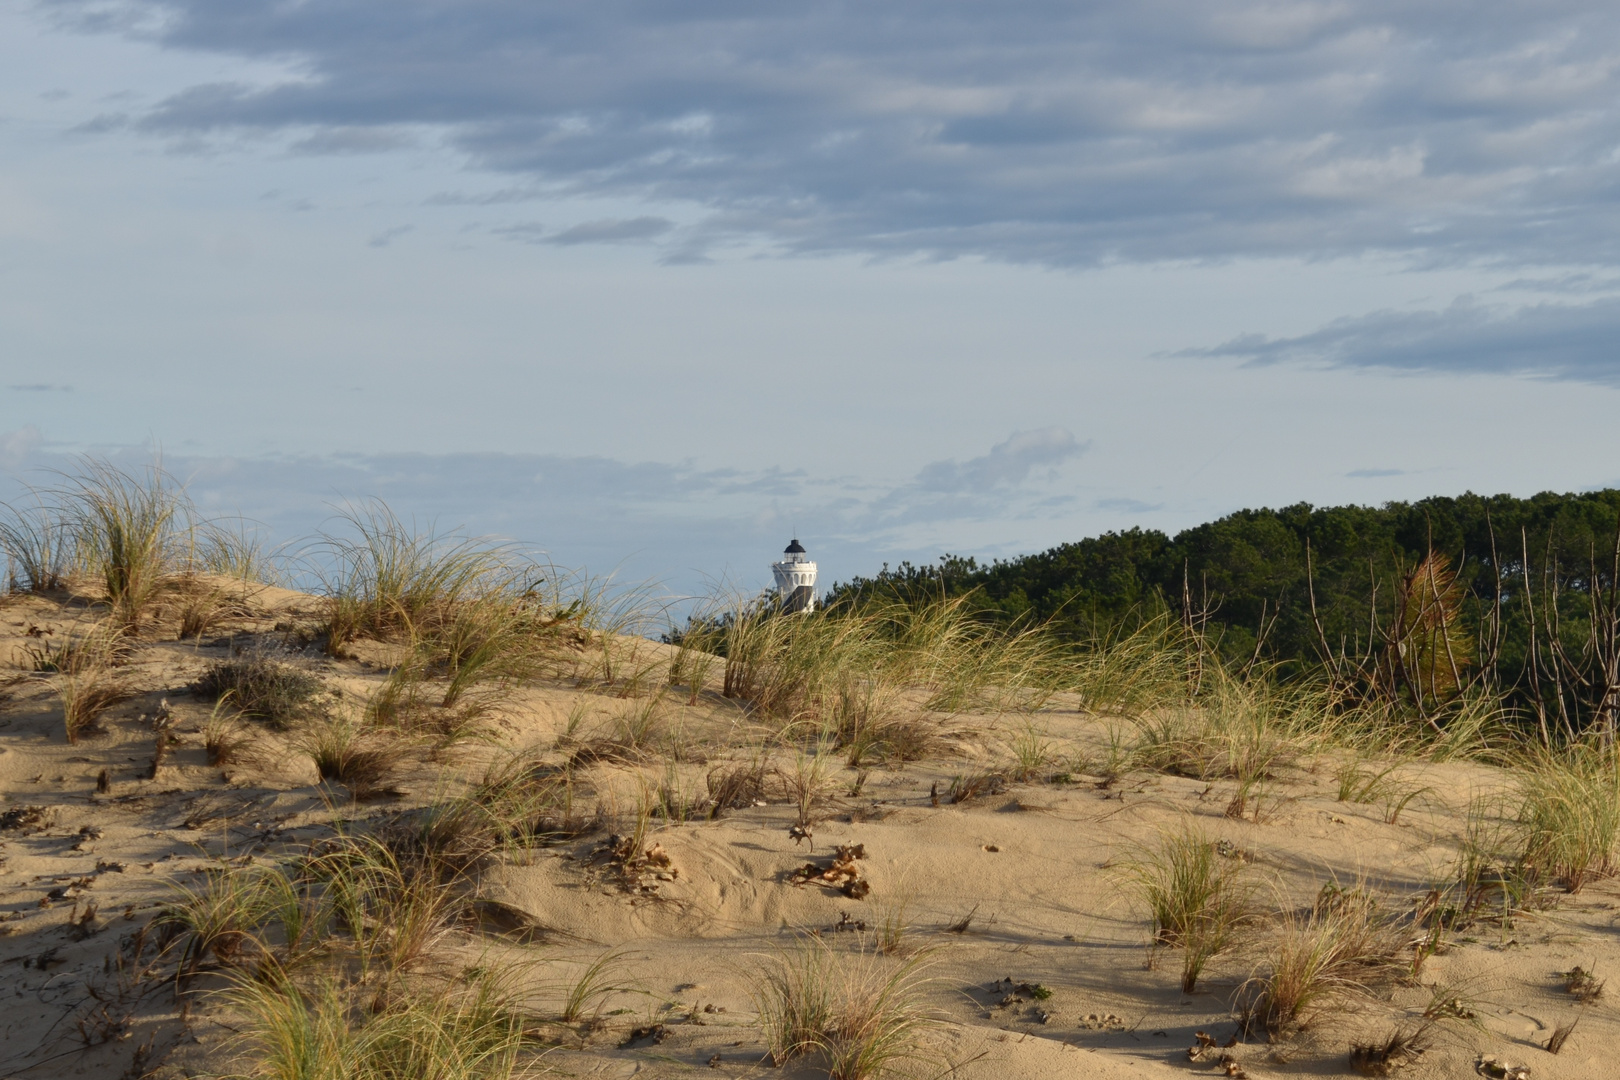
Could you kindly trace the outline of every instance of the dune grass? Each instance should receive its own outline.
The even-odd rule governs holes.
[[[1329,882],[1309,912],[1285,911],[1264,963],[1264,973],[1251,979],[1240,994],[1240,1012],[1245,1028],[1277,1035],[1292,1031],[1329,1004],[1363,993],[1398,974],[1405,940],[1397,923],[1383,912],[1377,897],[1362,885],[1346,889]]]
[[[75,535],[77,560],[82,568],[99,581],[116,617],[131,629],[137,626],[169,575],[179,570],[181,537],[189,529],[189,503],[178,484],[156,463],[131,473],[101,459],[84,458],[75,473],[63,475],[60,493]]]
[[[1531,745],[1520,754],[1513,766],[1519,781],[1518,823],[1523,835],[1519,861],[1527,875],[1537,882],[1558,885],[1577,893],[1588,880],[1615,872],[1616,845],[1620,842],[1620,752],[1596,742],[1577,742],[1558,752]]]
[[[58,508],[47,503],[40,492],[30,492],[31,505],[0,504],[0,551],[4,552],[8,565],[8,588],[42,592],[63,588],[74,556],[74,534],[71,526]]]
[[[871,952],[840,953],[818,938],[809,938],[766,959],[753,985],[754,1004],[770,1057],[778,1065],[808,1054],[820,1055],[831,1080],[874,1080],[922,1057],[920,1040],[931,1021],[921,1002],[922,954],[896,961]]]
[[[1150,915],[1155,944],[1183,949],[1182,991],[1192,993],[1207,962],[1232,947],[1237,930],[1250,918],[1252,889],[1246,878],[1244,863],[1219,854],[1215,843],[1201,829],[1189,824],[1178,830],[1165,830],[1155,845],[1140,848],[1121,865],[1122,874]]]

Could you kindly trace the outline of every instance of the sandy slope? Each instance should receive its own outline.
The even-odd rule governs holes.
[[[911,1072],[918,1077],[1138,1077],[1219,1074],[1185,1053],[1198,1029],[1224,1040],[1234,1031],[1228,1000],[1260,960],[1260,940],[1217,960],[1197,994],[1180,994],[1176,955],[1149,947],[1148,925],[1110,865],[1163,830],[1191,821],[1248,856],[1269,905],[1308,904],[1324,881],[1369,881],[1402,907],[1448,873],[1472,795],[1503,790],[1508,778],[1480,765],[1412,766],[1410,780],[1431,790],[1390,826],[1381,806],[1337,803],[1328,765],[1291,771],[1270,788],[1260,822],[1223,817],[1232,786],[1136,771],[1110,785],[1082,775],[1067,783],[1018,785],[962,805],[931,805],[930,787],[1007,757],[1007,739],[1032,722],[1068,754],[1097,754],[1110,722],[1059,705],[1034,716],[938,716],[943,733],[928,760],[871,771],[857,796],[844,770],[810,848],[787,834],[795,812],[781,801],[657,832],[678,874],[651,894],[629,895],[589,857],[600,834],[486,870],[480,893],[530,925],[532,945],[465,937],[455,947],[473,957],[492,950],[530,960],[538,1009],[582,963],[616,947],[620,991],[604,1003],[605,1027],[551,1053],[543,1064],[577,1076],[684,1075],[715,1060],[711,1075],[764,1076],[749,989],[763,959],[808,928],[845,950],[871,935],[836,932],[840,919],[876,926],[886,913],[902,913],[906,950],[922,952],[936,1026]],[[121,944],[202,867],[276,857],[322,834],[334,816],[378,817],[424,801],[456,774],[475,775],[498,749],[476,745],[403,777],[395,800],[351,806],[343,789],[320,786],[309,761],[266,733],[255,764],[223,770],[205,765],[199,728],[209,709],[184,689],[210,662],[315,612],[311,597],[258,589],[199,643],[147,640],[125,669],[138,694],[113,710],[105,733],[71,746],[64,741],[54,675],[23,674],[30,646],[58,639],[87,614],[79,602],[33,597],[8,598],[0,614],[0,680],[16,674],[0,713],[0,999],[0,1077],[196,1075],[227,1067],[231,1016],[204,997],[182,1019],[170,984],[124,984],[114,959]],[[1332,1006],[1288,1043],[1247,1042],[1231,1051],[1251,1075],[1347,1075],[1346,1048],[1422,1011],[1436,982],[1455,984],[1477,1014],[1477,1028],[1454,1023],[1404,1076],[1470,1076],[1480,1052],[1532,1066],[1535,1078],[1620,1076],[1620,1029],[1612,1000],[1591,1005],[1560,1056],[1541,1050],[1553,1025],[1576,1013],[1556,974],[1575,965],[1620,975],[1619,889],[1604,880],[1506,927],[1479,925],[1426,965],[1419,982]],[[588,728],[632,703],[565,681],[518,690],[501,713],[506,745],[551,747],[572,713]],[[748,724],[733,704],[708,692],[692,707],[678,694],[663,707],[706,761],[679,766],[697,789],[708,768],[741,751]],[[864,844],[871,895],[859,901],[792,877],[794,869],[844,843]],[[360,695],[383,676],[364,661],[307,660],[332,683]],[[637,769],[596,764],[589,776],[610,808],[631,805]],[[166,701],[182,744],[154,774],[152,718]],[[1050,1000],[1002,1003],[1007,979],[1050,987]],[[621,1047],[631,1028],[662,1021],[664,1040]],[[973,913],[965,933],[945,929]],[[779,1074],[815,1075],[807,1064]],[[104,768],[111,790],[94,790]]]

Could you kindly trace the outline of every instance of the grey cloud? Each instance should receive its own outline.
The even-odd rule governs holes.
[[[130,125],[130,118],[127,114],[119,113],[100,114],[70,129],[71,133],[92,135],[103,134],[124,130]]]
[[[548,553],[560,563],[632,579],[657,578],[679,592],[702,591],[705,581],[730,577],[749,587],[768,584],[768,564],[795,529],[816,555],[826,582],[872,571],[886,558],[934,555],[916,543],[949,544],[964,522],[1050,520],[1071,508],[1072,500],[1031,484],[1032,472],[1079,452],[1071,435],[1051,431],[1016,434],[981,456],[957,464],[962,491],[925,490],[916,480],[864,489],[845,479],[771,467],[756,470],[706,469],[682,462],[628,462],[597,456],[498,454],[355,454],[227,458],[164,453],[163,462],[205,512],[263,522],[267,538],[301,552],[318,531],[343,528],[338,516],[344,506],[375,497],[420,527],[510,538]],[[0,435],[0,502],[19,496],[24,481],[47,478],[51,469],[73,469],[72,457],[45,449],[39,431],[29,428]],[[106,451],[125,467],[137,468],[152,460],[149,447]]]
[[[1176,355],[1238,358],[1257,363],[1297,362],[1431,372],[1526,374],[1620,387],[1620,298],[1608,298],[1584,304],[1540,304],[1517,307],[1480,305],[1465,297],[1445,309],[1413,312],[1385,311],[1336,320],[1308,334],[1283,339],[1246,334],[1213,348],[1188,350]]]
[[[22,466],[35,452],[43,442],[42,435],[37,427],[31,425],[18,429],[0,433],[0,469],[14,470]]]
[[[1406,470],[1391,468],[1361,468],[1345,473],[1347,478],[1382,478],[1406,475]]]
[[[1095,503],[1096,509],[1132,514],[1140,514],[1154,512],[1164,508],[1164,503],[1149,503],[1126,497],[1102,498]]]
[[[64,393],[71,392],[73,387],[66,385],[39,383],[31,384],[10,384],[7,389],[16,392],[34,392],[39,393],[60,392]]]
[[[593,243],[626,242],[656,238],[669,231],[674,225],[667,219],[649,216],[630,219],[606,219],[578,224],[546,239],[547,244],[570,245]]]
[[[917,476],[917,487],[929,492],[982,494],[1023,483],[1034,469],[1044,466],[1055,466],[1083,452],[1086,448],[1069,431],[1053,427],[1014,434],[1003,442],[993,446],[987,454],[964,462],[942,461],[929,464]]]
[[[297,76],[269,85],[191,86],[138,117],[143,130],[179,139],[250,130],[280,136],[433,127],[477,165],[553,192],[681,202],[708,210],[713,242],[764,236],[781,250],[984,256],[1065,266],[1128,260],[1396,252],[1432,261],[1595,262],[1615,258],[1620,241],[1616,203],[1620,10],[1597,0],[1365,0],[1352,4],[1305,0],[1144,0],[1138,3],[949,0],[763,5],[721,0],[655,5],[636,0],[549,5],[498,0],[340,0],[312,5],[256,0],[42,0],[59,21],[88,31],[139,34],[179,49],[297,63]],[[703,250],[686,247],[670,261],[701,261]]]
[[[407,134],[387,129],[358,126],[327,127],[293,143],[290,149],[296,153],[313,155],[362,154],[386,152],[410,145],[413,141]]]
[[[533,201],[543,198],[545,193],[533,189],[523,188],[505,188],[499,190],[477,194],[462,192],[439,192],[423,201],[425,205],[436,206],[497,205]]]
[[[396,239],[413,230],[413,225],[404,224],[386,229],[372,236],[368,241],[368,246],[376,248],[387,247]]]

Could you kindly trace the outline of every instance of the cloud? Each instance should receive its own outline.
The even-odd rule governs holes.
[[[567,245],[634,241],[652,239],[669,231],[673,226],[669,220],[658,217],[644,216],[631,219],[605,219],[583,223],[546,238],[545,243]]]
[[[14,392],[43,393],[50,393],[54,392],[67,393],[72,392],[73,387],[66,385],[39,383],[29,384],[11,384],[7,388]]]
[[[1290,362],[1427,372],[1525,374],[1620,387],[1620,298],[1607,298],[1584,304],[1481,305],[1466,297],[1441,310],[1408,312],[1388,310],[1334,321],[1308,334],[1283,339],[1247,334],[1214,347],[1181,351],[1178,356],[1237,358],[1260,364]]]
[[[678,591],[699,591],[707,580],[729,575],[749,587],[768,583],[768,565],[796,527],[823,567],[824,583],[872,570],[890,556],[933,558],[940,546],[962,549],[960,526],[968,521],[1055,520],[1072,510],[1072,500],[1037,483],[1039,471],[1073,458],[1085,448],[1069,432],[1051,429],[1016,434],[967,461],[934,463],[922,471],[937,486],[925,488],[921,476],[861,487],[847,479],[773,467],[750,470],[701,468],[688,462],[624,461],[600,456],[482,453],[437,454],[409,453],[249,457],[195,457],[165,452],[163,463],[207,514],[239,516],[264,524],[272,543],[290,542],[292,553],[311,548],[309,538],[323,530],[342,530],[341,509],[350,502],[379,498],[419,528],[509,537],[549,553],[561,563],[632,579],[657,578]],[[0,436],[0,501],[22,494],[23,468],[73,470],[73,457],[44,449],[38,429],[27,428]],[[152,459],[147,447],[109,450],[112,460],[126,468],[140,468]],[[936,483],[947,470],[955,477],[944,491]]]
[[[920,490],[931,492],[984,494],[1022,484],[1034,469],[1043,466],[1055,466],[1082,453],[1086,449],[1068,430],[1051,427],[1032,431],[1015,433],[1005,441],[996,445],[985,455],[962,462],[951,460],[930,463],[917,475],[916,485]]]
[[[43,441],[40,429],[31,425],[18,429],[0,433],[0,468],[9,471],[20,468],[34,453]]]
[[[1350,471],[1345,474],[1347,478],[1382,478],[1406,475],[1406,470],[1391,468],[1363,468]]]
[[[1143,514],[1164,509],[1164,503],[1149,503],[1126,497],[1103,498],[1094,503],[1097,509],[1129,514]]]
[[[560,196],[587,195],[701,209],[711,244],[761,237],[781,250],[980,256],[1063,266],[1141,260],[1396,253],[1434,261],[1600,263],[1620,254],[1616,145],[1620,145],[1620,10],[1599,0],[1485,0],[1460,6],[1451,0],[1246,0],[1076,4],[1060,0],[894,0],[886,5],[689,3],[512,4],[511,0],[345,0],[318,4],[255,0],[41,0],[56,22],[88,32],[131,34],[177,49],[279,64],[293,72],[277,82],[193,84],[128,120],[139,129],[183,143],[253,133],[317,153],[379,148],[405,130],[442,140],[477,167]]]
[[[385,229],[374,235],[368,241],[368,246],[376,248],[387,247],[396,239],[408,233],[413,230],[413,225],[404,224]]]

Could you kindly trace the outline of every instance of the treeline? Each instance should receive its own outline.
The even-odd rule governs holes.
[[[1349,692],[1401,702],[1437,716],[1446,704],[1480,691],[1507,701],[1544,729],[1572,733],[1598,723],[1612,730],[1620,703],[1620,634],[1614,588],[1620,577],[1620,489],[1588,493],[1442,497],[1381,505],[1244,510],[1174,535],[1137,528],[1064,544],[1041,553],[986,564],[948,554],[929,567],[905,564],[834,586],[827,601],[859,604],[873,598],[972,594],[983,618],[1045,624],[1066,639],[1093,640],[1165,613],[1198,631],[1231,662],[1279,664],[1284,674],[1327,671]]]

